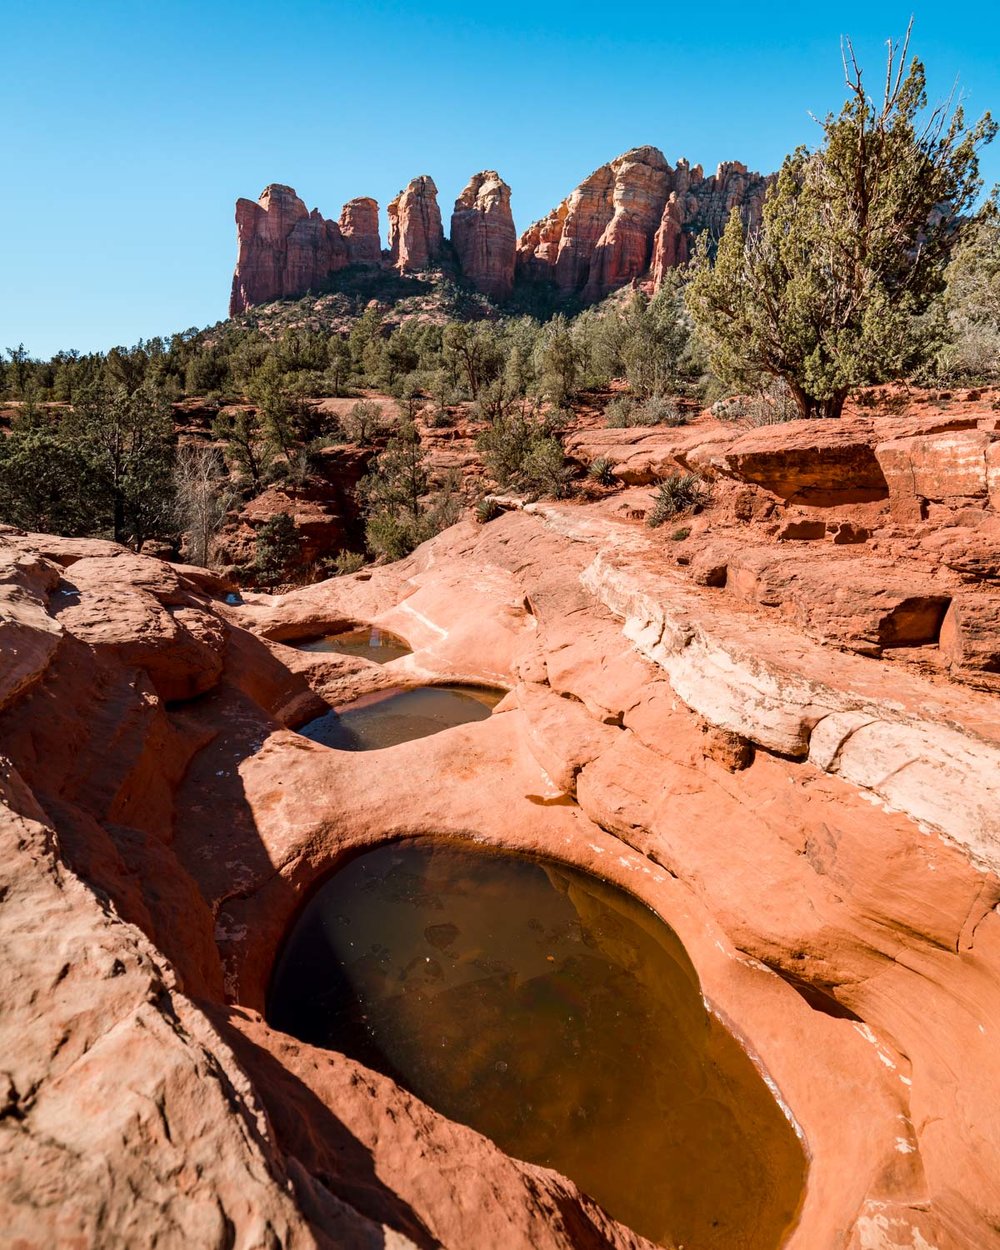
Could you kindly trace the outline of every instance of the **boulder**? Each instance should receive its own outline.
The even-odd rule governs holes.
[[[875,453],[889,489],[890,507],[895,520],[914,523],[926,517],[928,503],[934,501],[956,509],[969,501],[986,500],[988,489],[987,455],[998,456],[995,446],[1000,447],[995,432],[981,429],[966,429],[894,439],[877,445]]]
[[[1000,594],[990,594],[972,590],[955,593],[941,628],[939,646],[952,668],[975,673],[1000,674]]]

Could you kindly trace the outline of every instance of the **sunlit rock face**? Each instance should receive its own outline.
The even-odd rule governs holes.
[[[437,188],[432,178],[426,174],[413,179],[388,205],[390,263],[402,272],[418,271],[426,268],[439,258],[444,244],[444,238],[441,215],[437,200]]]
[[[515,271],[516,232],[510,207],[510,188],[495,171],[484,171],[474,176],[456,201],[451,221],[451,242],[463,276],[476,289],[501,301],[508,299],[513,292]]]
[[[590,303],[647,274],[658,287],[670,269],[686,262],[699,233],[718,238],[733,207],[740,211],[749,229],[757,225],[769,180],[736,162],[723,163],[711,177],[682,160],[673,168],[656,147],[644,146],[629,151],[594,171],[555,210],[517,236],[510,205],[511,189],[494,169],[475,174],[455,202],[450,225],[454,272],[473,288],[501,303],[510,299],[518,283],[541,283]],[[266,188],[257,202],[241,198],[236,205],[238,253],[230,303],[230,316],[265,302],[326,290],[334,276],[347,265],[391,266],[403,273],[419,273],[448,259],[436,185],[429,175],[416,177],[388,204],[388,252],[381,251],[377,201],[361,196],[345,204],[338,221],[325,220],[316,209],[310,213],[292,188],[275,183]]]
[[[273,183],[263,191],[258,201],[239,199],[236,206],[238,253],[230,302],[230,315],[235,315],[254,305],[324,289],[331,276],[350,262],[349,250],[338,223],[325,220],[316,209],[310,212],[292,188]]]

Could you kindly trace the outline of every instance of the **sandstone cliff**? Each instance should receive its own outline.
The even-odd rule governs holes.
[[[769,180],[736,162],[723,163],[711,177],[682,160],[673,168],[656,147],[636,147],[596,170],[557,207],[517,238],[510,207],[510,188],[495,170],[476,173],[457,199],[451,221],[451,241],[459,273],[472,287],[501,302],[511,298],[518,280],[551,284],[560,292],[591,303],[647,273],[658,286],[669,269],[686,262],[698,234],[720,235],[733,206],[739,208],[749,225],[758,222]],[[442,261],[445,240],[435,184],[428,175],[414,178],[388,205],[388,260],[381,250],[377,202],[364,196],[347,202],[338,222],[324,220],[315,209],[311,214],[291,188],[275,184],[266,188],[257,203],[242,198],[237,204],[238,256],[230,306],[231,316],[255,305],[325,289],[332,275],[349,264],[389,265],[405,273],[419,272]]]
[[[402,272],[423,270],[438,259],[442,250],[444,239],[441,215],[437,200],[437,188],[430,176],[422,175],[412,180],[388,205],[390,263]]]
[[[693,238],[706,231],[716,238],[721,232],[733,206],[742,209],[749,224],[757,224],[769,180],[737,163],[721,164],[716,174],[706,179],[699,165],[692,170],[684,160],[673,169],[658,149],[649,146],[634,149],[595,171],[556,209],[522,233],[517,248],[517,274],[531,280],[554,281],[560,291],[579,294],[590,303],[651,270],[657,286],[667,270],[688,260]]]
[[[230,315],[235,315],[255,305],[322,289],[332,274],[349,263],[348,247],[336,222],[325,220],[316,209],[311,214],[292,188],[279,184],[273,184],[265,188],[257,202],[241,198],[236,205],[238,253],[230,301]]]
[[[468,282],[478,290],[502,301],[508,299],[513,292],[515,269],[516,232],[510,207],[510,188],[495,171],[484,171],[474,176],[456,201],[451,221],[451,240],[461,272]]]
[[[358,197],[344,205],[339,222],[341,232],[346,242],[350,263],[380,263],[382,258],[377,201],[369,197]]]

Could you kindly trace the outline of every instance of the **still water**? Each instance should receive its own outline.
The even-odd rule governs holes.
[[[379,691],[338,707],[301,727],[298,732],[327,746],[342,750],[376,750],[427,736],[456,725],[486,719],[506,692],[499,689],[460,685],[447,685]]]
[[[652,1240],[682,1244],[687,1250],[775,1250],[796,1218],[807,1168],[799,1140],[745,1051],[704,1005],[696,974],[677,936],[646,907],[615,887],[567,867],[426,839],[387,844],[351,859],[308,903],[279,957],[268,998],[270,1024],[309,1043],[341,1051],[391,1076],[440,1112],[487,1135],[511,1155],[560,1170],[614,1215]]]
[[[336,634],[289,644],[303,651],[335,653],[361,657],[379,663],[385,663],[411,653],[412,649],[401,637],[374,626],[363,626]]]

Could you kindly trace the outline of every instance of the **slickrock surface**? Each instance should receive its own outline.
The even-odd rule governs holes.
[[[510,207],[510,188],[495,171],[484,171],[473,176],[456,201],[451,221],[451,241],[463,276],[477,289],[500,300],[508,299],[513,292],[517,238]]]
[[[579,430],[574,456],[610,455],[625,486],[590,503],[537,503],[449,529],[401,563],[228,607],[217,576],[133,554],[111,544],[0,532],[0,825],[3,830],[0,1215],[18,1246],[99,1245],[582,1248],[646,1246],[557,1174],[510,1159],[474,1131],[448,1121],[382,1075],[272,1031],[261,1017],[274,954],[303,900],[345,853],[395,837],[440,834],[563,859],[630,890],[675,929],[690,954],[707,1002],[746,1044],[800,1132],[810,1163],[793,1250],[1000,1247],[1000,1123],[993,1111],[1000,1072],[1000,709],[996,687],[997,520],[987,466],[996,443],[995,414],[853,419],[742,432],[705,420],[677,430]],[[390,685],[459,680],[502,685],[510,692],[490,718],[371,754],[333,751],[293,731],[327,704]],[[640,523],[652,481],[694,464],[712,476],[714,499],[678,539]],[[414,652],[385,666],[287,645],[356,622],[373,622],[407,639]],[[920,472],[893,474],[903,457]]]
[[[437,188],[432,179],[425,174],[413,179],[388,205],[390,263],[403,272],[424,269],[441,255],[444,239],[441,215],[437,200]]]

